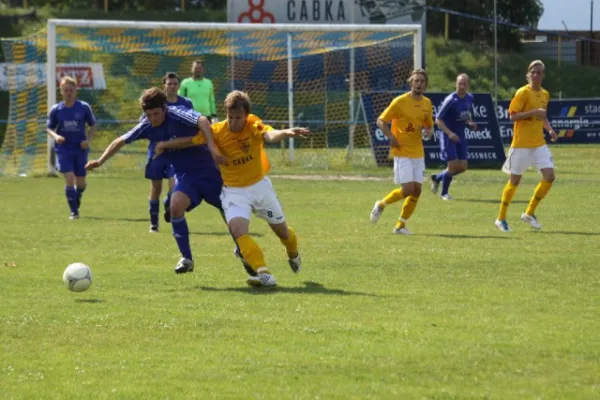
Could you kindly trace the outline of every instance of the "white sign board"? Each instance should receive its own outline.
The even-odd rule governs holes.
[[[33,87],[45,84],[47,67],[45,63],[0,63],[0,91],[8,91],[11,86],[13,90],[22,90],[28,87]],[[76,80],[79,89],[106,89],[106,83],[102,64],[98,63],[73,63],[69,64],[57,64],[56,69],[57,87],[63,76],[70,76]]]

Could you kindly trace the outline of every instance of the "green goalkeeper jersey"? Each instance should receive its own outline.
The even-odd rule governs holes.
[[[216,116],[216,110],[213,84],[208,78],[196,79],[190,77],[182,80],[178,93],[180,95],[189,98],[193,104],[194,110],[207,117]]]

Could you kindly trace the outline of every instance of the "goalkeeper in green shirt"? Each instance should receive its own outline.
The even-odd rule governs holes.
[[[204,78],[204,68],[201,60],[195,60],[192,65],[192,77],[187,78],[182,81],[178,93],[181,96],[186,97],[192,100],[194,110],[200,113],[211,120],[212,122],[216,122],[216,116],[217,118],[213,85],[210,79]]]

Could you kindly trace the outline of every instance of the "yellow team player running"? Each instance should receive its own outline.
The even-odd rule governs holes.
[[[394,180],[396,185],[401,185],[401,189],[395,189],[381,200],[376,201],[370,215],[370,223],[377,223],[386,206],[405,198],[400,217],[393,230],[393,234],[412,234],[406,227],[406,223],[415,210],[420,195],[425,172],[424,151],[422,140],[424,131],[428,140],[433,134],[433,123],[432,104],[429,98],[423,95],[428,83],[427,73],[422,69],[416,69],[411,74],[409,81],[411,87],[410,91],[394,99],[377,121],[377,125],[384,133],[390,141],[390,152],[394,160]],[[387,126],[391,121],[391,129]]]
[[[267,175],[270,169],[269,161],[264,150],[264,142],[275,143],[287,137],[303,137],[311,132],[306,128],[295,128],[276,130],[262,122],[260,118],[250,113],[251,104],[247,94],[239,91],[230,92],[224,102],[227,119],[212,125],[215,144],[227,159],[225,163],[219,165],[224,185],[221,196],[221,200],[227,223],[241,251],[242,256],[257,274],[246,281],[251,286],[276,286],[276,280],[265,263],[263,252],[249,234],[250,217],[253,212],[265,220],[286,248],[290,266],[293,272],[298,273],[301,267],[301,258],[298,251],[297,238],[293,229],[287,225],[285,217],[271,182]],[[202,144],[205,140],[201,134],[193,138],[181,138],[159,143],[156,151],[185,147],[195,144]]]
[[[529,64],[527,75],[528,85],[521,87],[516,93],[509,106],[510,119],[514,122],[514,135],[507,159],[502,169],[505,173],[510,174],[510,178],[503,191],[499,214],[495,224],[502,232],[510,232],[511,229],[507,222],[507,209],[515,194],[524,172],[532,165],[541,173],[542,178],[536,188],[526,210],[521,216],[521,220],[529,224],[535,229],[542,229],[535,215],[536,208],[549,191],[555,178],[553,161],[544,137],[544,127],[548,132],[552,141],[556,141],[557,136],[547,120],[547,109],[549,101],[549,93],[541,86],[544,75],[545,66],[541,60],[535,60]]]

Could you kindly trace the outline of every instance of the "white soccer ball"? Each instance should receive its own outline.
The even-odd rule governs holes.
[[[90,267],[85,264],[81,263],[73,263],[68,266],[65,270],[63,274],[63,280],[68,289],[75,292],[80,292],[84,291],[90,287],[92,282],[92,273]]]

